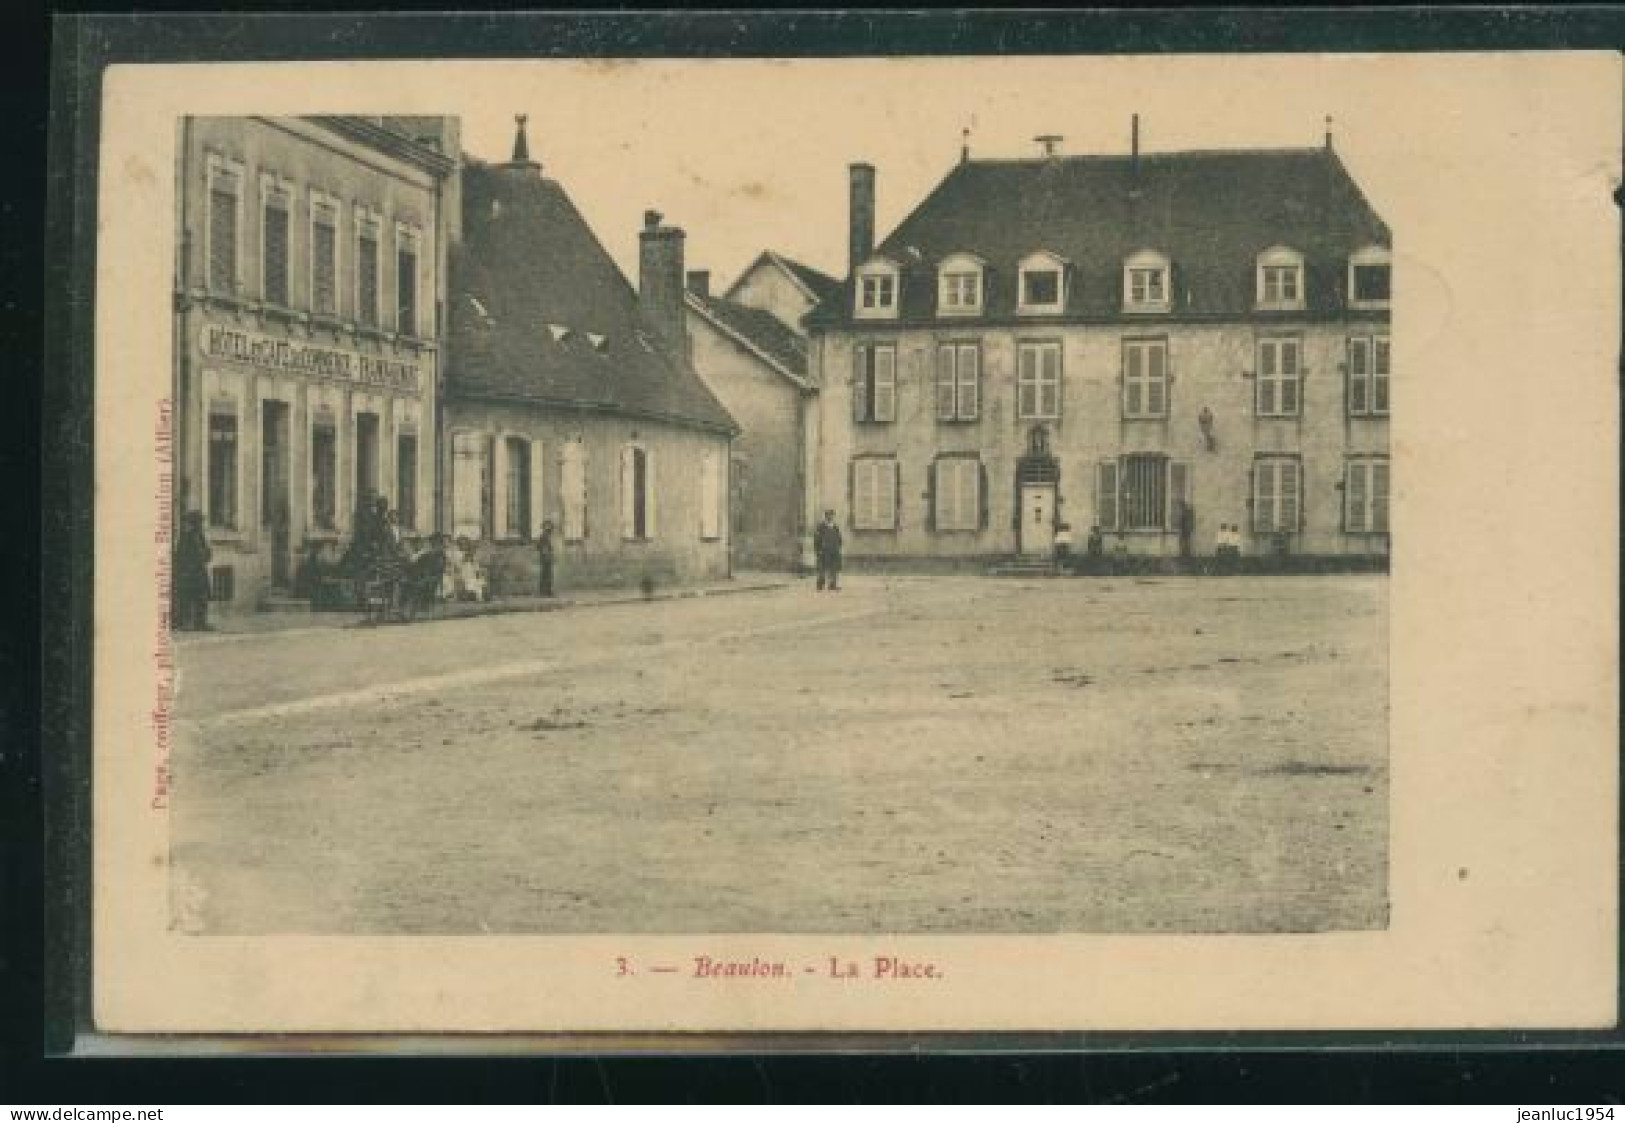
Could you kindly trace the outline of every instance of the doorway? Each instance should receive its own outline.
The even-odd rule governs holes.
[[[1022,484],[1020,490],[1020,548],[1023,556],[1047,556],[1053,552],[1055,532],[1054,521],[1056,487],[1052,484]]]
[[[269,536],[271,583],[274,588],[285,590],[291,586],[292,576],[290,491],[290,408],[287,402],[266,399],[262,404],[262,426],[260,445],[262,454],[260,510],[262,527]]]

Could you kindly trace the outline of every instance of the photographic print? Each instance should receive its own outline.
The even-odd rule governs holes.
[[[1518,747],[1465,737],[1501,721],[1428,677],[1472,652],[1437,549],[1514,470],[1506,461],[1470,495],[1442,488],[1480,448],[1441,403],[1506,305],[1477,303],[1471,239],[1518,239],[1496,216],[1545,213],[1555,240],[1579,229],[1601,324],[1617,314],[1617,262],[1595,238],[1611,201],[1570,191],[1619,111],[1553,124],[1503,78],[1514,70],[1566,104],[1618,80],[1617,61],[1318,57],[575,61],[117,69],[107,82],[102,283],[140,307],[99,321],[99,439],[139,500],[116,511],[152,548],[122,558],[102,522],[97,558],[127,586],[148,744],[97,779],[130,853],[153,853],[138,882],[98,874],[99,928],[126,914],[145,935],[98,994],[111,1029],[856,1029],[1320,1027],[1493,1020],[1503,1003],[1404,1001],[1440,948],[1461,948],[1458,980],[1526,961],[1491,936],[1534,869],[1561,869],[1587,886],[1565,939],[1607,952],[1613,905],[1596,865],[1527,850],[1511,867],[1484,855],[1486,814],[1559,779]],[[1440,105],[1395,112],[1432,87],[1482,95],[1541,161]],[[1606,334],[1576,330],[1575,394],[1611,394]],[[1612,773],[1595,704],[1565,730],[1592,753],[1565,782]],[[1519,261],[1501,301],[1542,303],[1550,245]],[[1538,1020],[1583,1007],[1573,992],[1518,989],[1510,1007]],[[1495,197],[1465,223],[1448,193],[1466,182]],[[167,1001],[139,976],[164,962],[182,971]],[[1601,830],[1613,808],[1579,798],[1568,812]],[[115,337],[141,350],[129,374],[109,369]]]

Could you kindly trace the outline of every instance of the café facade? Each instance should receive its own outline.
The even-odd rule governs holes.
[[[428,535],[437,523],[435,476],[446,208],[455,186],[456,122],[446,117],[186,118],[179,124],[174,389],[178,417],[175,514],[201,513],[211,549],[211,599],[223,607],[250,609],[294,592],[308,559],[339,552],[352,533],[357,505],[380,495],[395,512],[404,535]]]

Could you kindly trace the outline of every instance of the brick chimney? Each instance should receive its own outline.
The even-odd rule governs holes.
[[[688,270],[687,275],[687,287],[690,292],[703,298],[709,298],[711,274],[709,270]]]
[[[868,163],[853,163],[849,169],[849,269],[854,270],[871,256],[874,249],[875,227],[875,168]]]
[[[684,252],[685,234],[680,228],[663,225],[660,212],[649,210],[644,213],[644,226],[640,234],[639,300],[646,320],[671,350],[686,357],[688,353],[684,288]]]

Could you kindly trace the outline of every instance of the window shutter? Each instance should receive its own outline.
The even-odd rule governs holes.
[[[1370,349],[1368,340],[1360,338],[1349,339],[1348,362],[1348,410],[1351,415],[1360,415],[1369,411],[1369,365]]]
[[[868,388],[868,358],[871,353],[867,347],[854,347],[854,370],[852,380],[853,421],[862,422],[869,419]]]
[[[896,375],[895,366],[896,352],[892,346],[874,349],[874,420],[878,422],[890,422],[895,420],[896,404]]]
[[[860,510],[857,479],[860,465],[860,461],[849,461],[848,470],[848,502],[847,506],[849,523],[855,530],[865,526]]]
[[[890,505],[889,518],[880,519],[882,525],[889,524],[895,531],[900,525],[900,475],[898,462],[895,460],[879,461],[884,466],[883,477],[889,476],[889,487],[885,478],[880,483],[880,495],[882,506],[889,501]]]
[[[1165,393],[1166,389],[1166,354],[1165,345],[1160,342],[1149,345],[1147,359],[1149,379],[1146,392],[1146,408],[1148,413],[1154,416],[1162,416],[1166,411]]]
[[[492,528],[492,538],[498,538],[514,530],[508,524],[508,447],[506,434],[498,433],[493,439],[491,494]]]
[[[1374,342],[1372,389],[1373,411],[1382,414],[1389,413],[1389,390],[1390,340],[1385,337],[1379,337]]]
[[[1123,393],[1123,409],[1125,416],[1137,416],[1141,410],[1140,382],[1142,369],[1143,355],[1139,345],[1129,341],[1124,346]]]
[[[944,481],[943,463],[939,458],[929,463],[927,469],[927,485],[926,530],[934,531],[951,525],[951,519],[944,517]]]
[[[1179,527],[1180,504],[1188,501],[1188,466],[1183,462],[1169,461],[1167,465],[1168,475],[1167,491],[1168,495],[1166,527],[1176,531]]]
[[[544,501],[544,485],[545,463],[543,456],[543,441],[533,439],[529,443],[530,493],[527,517],[529,521],[529,532],[534,533],[539,531],[546,509]]]
[[[1116,461],[1107,460],[1099,463],[1097,467],[1096,521],[1102,530],[1115,530],[1118,526],[1118,473],[1119,467]]]
[[[656,467],[653,449],[645,449],[644,458],[645,539],[653,540],[657,535],[657,506]]]
[[[1046,345],[1041,352],[1041,362],[1042,384],[1040,405],[1045,417],[1059,417],[1060,369],[1060,352],[1059,345]]]
[[[956,395],[955,349],[951,344],[939,345],[937,356],[936,393],[937,401],[937,416],[939,420],[952,420],[956,415]]]
[[[958,358],[958,414],[962,419],[973,420],[979,415],[980,347],[975,345],[967,345],[960,348]]]
[[[1370,529],[1378,533],[1389,533],[1390,479],[1390,463],[1384,460],[1378,460],[1371,463],[1371,510]]]
[[[1350,461],[1347,465],[1345,484],[1345,530],[1354,533],[1364,532],[1369,529],[1367,518],[1367,463],[1359,461]]]
[[[1261,460],[1254,463],[1254,529],[1258,532],[1268,532],[1274,530],[1275,514],[1275,462]]]
[[[1301,505],[1299,501],[1301,478],[1301,463],[1296,460],[1282,460],[1280,464],[1280,513],[1278,523],[1279,529],[1295,532],[1300,529]]]
[[[621,530],[623,539],[632,539],[635,532],[635,479],[634,450],[631,445],[622,446],[620,460],[620,482]]]
[[[988,473],[986,465],[979,460],[976,463],[977,495],[978,510],[977,515],[977,529],[985,529],[989,526],[990,518],[990,512],[988,480]]]

